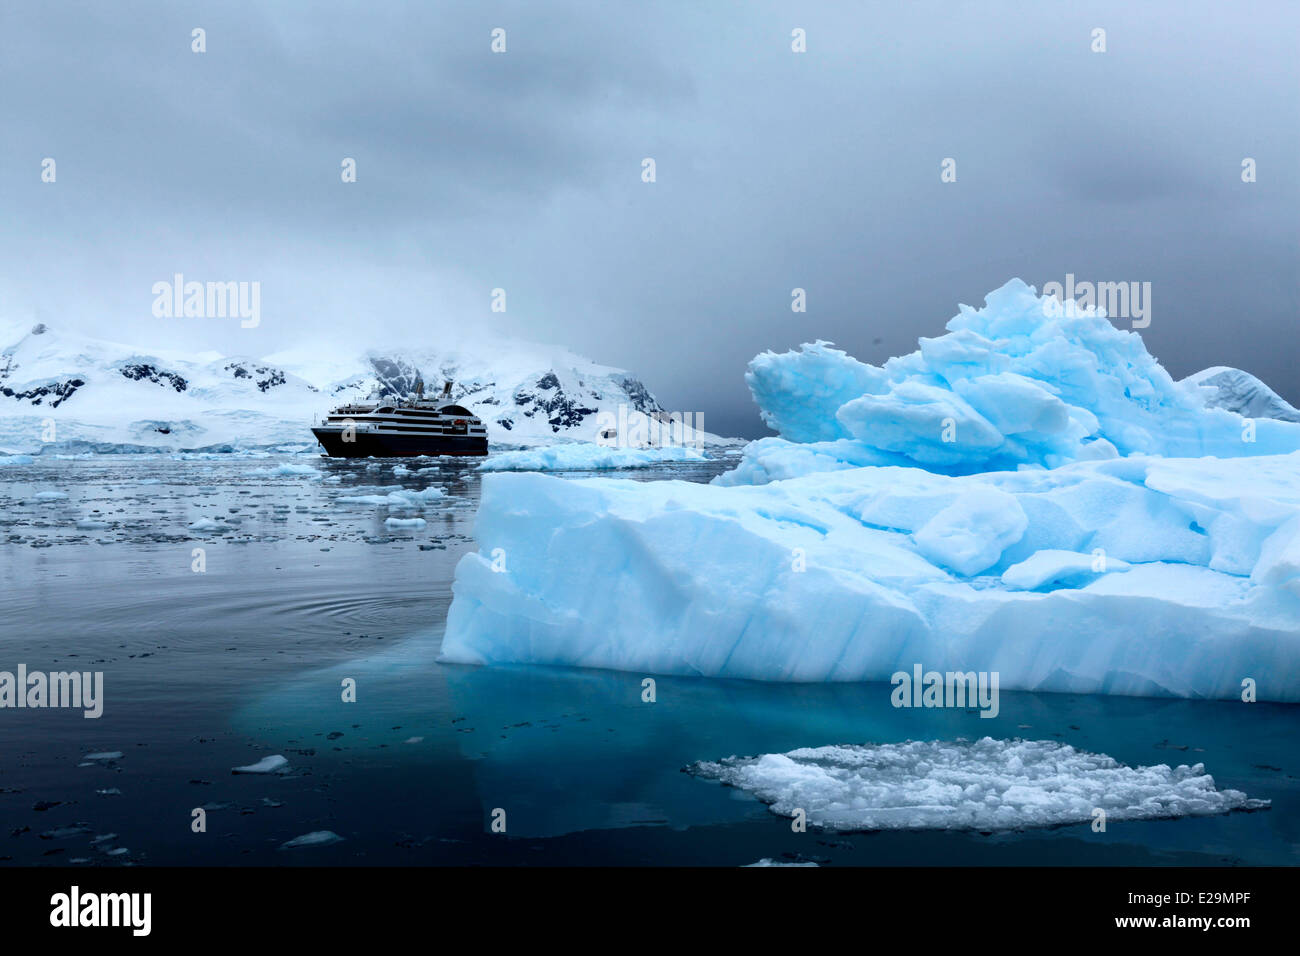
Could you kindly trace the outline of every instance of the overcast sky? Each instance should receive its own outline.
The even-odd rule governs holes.
[[[872,363],[911,350],[957,311],[1015,275],[1036,286],[1065,279],[1152,282],[1148,348],[1178,377],[1215,363],[1245,367],[1300,403],[1295,363],[1300,245],[1300,4],[1276,3],[719,2],[579,3],[84,2],[11,0],[0,7],[0,317],[38,320],[152,348],[214,349],[256,356],[309,342],[350,352],[394,342],[436,346],[467,330],[564,345],[597,361],[635,370],[668,408],[703,412],[712,432],[764,434],[742,378],[753,354],[823,337]],[[241,330],[237,320],[154,318],[152,285],[180,271],[187,279],[261,282],[261,326]],[[807,313],[791,312],[792,288],[807,289]],[[495,287],[507,290],[507,313],[489,311]],[[357,183],[340,181],[343,158],[356,159]],[[41,183],[43,158],[56,159],[57,182]],[[506,29],[506,53],[490,52],[494,27]],[[955,158],[957,182],[941,183],[940,163]],[[1256,160],[1258,182],[1241,182],[1243,158]],[[657,182],[642,183],[642,158],[655,159]],[[791,52],[793,29],[806,30],[807,53]],[[206,53],[191,52],[193,28],[206,30]],[[1106,29],[1106,53],[1091,52],[1096,27]]]

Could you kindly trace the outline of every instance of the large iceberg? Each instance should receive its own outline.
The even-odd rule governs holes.
[[[1176,457],[1230,457],[1284,453],[1300,449],[1300,424],[1269,419],[1253,420],[1207,404],[1207,392],[1196,381],[1176,382],[1150,354],[1136,333],[1115,328],[1098,309],[1062,309],[1051,296],[1040,297],[1018,279],[989,294],[982,310],[962,306],[941,337],[920,339],[918,351],[889,360],[881,367],[866,365],[821,341],[786,354],[762,353],[752,361],[746,378],[765,422],[782,437],[763,440],[763,458],[771,458],[799,443],[800,462],[911,465],[952,474],[1009,469],[1025,465],[1054,467],[1073,461],[1143,454]]]
[[[461,559],[443,646],[443,659],[457,662],[561,664],[663,673],[796,681],[885,681],[919,663],[929,670],[998,672],[1002,689],[1300,701],[1300,424],[1251,420],[1205,405],[1201,390],[1174,382],[1131,334],[1096,314],[1056,318],[1017,280],[952,320],[950,333],[875,371],[820,343],[786,356],[761,355],[751,365],[749,382],[766,418],[786,436],[751,443],[737,469],[707,485],[508,474],[485,477],[476,531],[482,550]]]

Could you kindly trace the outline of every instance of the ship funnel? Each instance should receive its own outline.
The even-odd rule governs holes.
[[[450,400],[453,383],[451,380],[447,380],[444,385],[442,396],[442,400]]]

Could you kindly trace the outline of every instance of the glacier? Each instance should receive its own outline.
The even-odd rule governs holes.
[[[918,663],[935,670],[999,672],[1003,690],[1168,696],[1300,702],[1300,424],[1250,419],[1208,404],[1204,388],[1174,381],[1132,332],[1115,329],[1099,311],[1057,316],[1022,281],[1014,280],[948,322],[948,333],[881,367],[867,366],[822,342],[754,358],[746,378],[765,419],[781,435],[750,443],[736,467],[709,485],[519,474],[485,475],[475,533],[481,549],[459,561],[442,649],[444,661],[481,664],[534,663],[778,681],[885,681]]]
[[[1086,752],[1056,741],[996,740],[986,737],[976,741],[907,741],[899,744],[826,746],[751,757],[698,762],[688,769],[697,776],[739,788],[766,803],[774,814],[790,817],[802,808],[811,826],[834,831],[922,830],[929,829],[994,831],[1092,822],[1096,810],[1104,811],[1107,822],[1177,818],[1264,809],[1270,804],[1233,789],[1218,790],[1202,764],[1128,767],[1106,755]]]

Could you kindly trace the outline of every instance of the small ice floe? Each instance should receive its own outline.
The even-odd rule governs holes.
[[[390,529],[410,529],[417,530],[425,527],[427,523],[425,519],[417,517],[409,518],[398,518],[390,517],[385,520],[385,526]]]
[[[87,834],[92,832],[86,825],[73,825],[51,829],[40,834],[40,839],[49,840],[66,839],[75,836]]]
[[[69,494],[59,491],[46,491],[34,494],[34,500],[40,502],[47,502],[67,499]]]
[[[818,867],[817,862],[807,861],[803,862],[783,861],[776,861],[771,858],[764,858],[754,863],[744,865],[745,868],[760,867]]]
[[[96,794],[106,796],[121,795],[121,790],[118,788],[107,788],[105,789],[96,789]]]
[[[687,771],[747,791],[780,816],[793,816],[802,809],[810,825],[830,830],[863,831],[899,829],[1002,830],[1091,822],[1101,809],[1109,822],[1209,815],[1268,807],[1269,801],[1251,799],[1238,790],[1218,790],[1202,764],[1128,767],[1105,755],[1085,752],[1055,741],[997,740],[988,737],[975,741],[910,741],[898,744],[829,746],[694,764]]]
[[[411,474],[411,470],[403,465],[399,464],[394,466],[392,472],[394,476],[403,476]]]
[[[18,465],[34,464],[34,459],[31,455],[17,454],[7,454],[5,455],[0,455],[0,467]]]
[[[265,757],[253,764],[232,769],[232,774],[263,774],[288,772],[288,761],[283,755],[273,755]]]
[[[345,839],[332,831],[322,830],[308,833],[290,840],[281,845],[279,849],[289,849],[314,846],[322,846],[340,842]]]
[[[226,530],[227,526],[222,522],[213,519],[208,517],[203,517],[191,523],[187,526],[188,530],[201,532],[221,530]]]
[[[423,742],[424,738],[423,736],[414,736],[409,738],[404,741],[405,744],[417,744]]]
[[[429,486],[421,490],[399,489],[388,496],[388,504],[390,508],[397,507],[413,507],[447,497],[447,493],[442,488],[435,486]]]
[[[275,467],[251,469],[245,473],[251,476],[270,477],[307,476],[319,480],[322,476],[313,466],[306,464],[295,464],[287,463]]]
[[[84,518],[77,521],[75,525],[78,530],[103,530],[110,527],[109,523],[101,520]]]
[[[108,752],[98,752],[85,755],[82,759],[85,762],[95,763],[98,762],[107,762],[120,759],[125,755],[120,751],[110,751]]]
[[[384,493],[361,493],[337,497],[333,500],[339,504],[355,504],[379,506],[385,506],[391,509],[407,509],[416,508],[424,504],[447,497],[446,492],[434,485],[421,490],[411,490],[400,488]],[[363,489],[356,489],[359,493]]]

